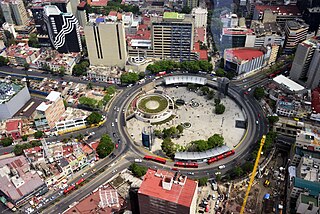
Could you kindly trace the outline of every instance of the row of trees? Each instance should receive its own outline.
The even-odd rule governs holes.
[[[121,4],[121,1],[117,0],[113,1],[108,2],[108,5],[103,7],[92,7],[89,5],[87,5],[87,9],[86,9],[88,13],[95,13],[100,14],[107,15],[111,12],[109,11],[127,12],[131,12],[134,14],[139,14],[139,7],[134,5],[125,4]]]
[[[210,149],[224,145],[224,139],[222,135],[218,134],[214,134],[213,136],[209,137],[207,141],[205,140],[200,140],[192,141],[187,149],[188,151],[193,152],[200,152],[205,151],[209,149]]]
[[[184,129],[182,125],[179,125],[175,127],[174,126],[167,129],[165,127],[162,131],[158,130],[155,130],[154,132],[156,137],[164,139],[169,138],[176,138],[180,136],[183,132]]]
[[[113,144],[112,140],[109,135],[106,134],[101,137],[101,138],[96,151],[99,156],[99,158],[104,158],[110,154],[113,151],[114,147],[114,142]]]
[[[30,141],[32,142],[22,144],[18,144],[14,146],[13,152],[16,156],[21,155],[23,154],[23,150],[39,146],[40,146],[43,144],[39,141]]]
[[[176,62],[172,60],[160,60],[162,61],[157,61],[152,64],[148,65],[146,69],[147,70],[154,74],[165,71],[171,71],[178,70],[178,69],[194,73],[196,73],[199,71],[210,72],[214,69],[211,63],[207,61],[203,60],[196,61],[192,61]]]

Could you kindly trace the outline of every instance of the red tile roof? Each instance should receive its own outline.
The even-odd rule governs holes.
[[[102,7],[103,6],[107,6],[108,0],[88,0],[88,4],[92,6]]]
[[[316,112],[316,113],[320,113],[320,87],[319,87],[315,89],[314,89],[312,93],[312,100],[311,102],[312,110]]]
[[[6,131],[9,131],[7,132],[18,130],[19,124],[19,123],[23,123],[22,122],[21,120],[10,120],[6,122]]]
[[[249,48],[236,48],[234,49],[229,49],[225,50],[227,54],[231,55],[239,60],[251,60],[255,58],[263,56],[264,54],[261,50],[257,49]]]
[[[204,42],[204,39],[206,32],[205,28],[195,28],[195,40],[196,42],[200,40],[202,42]]]
[[[194,45],[194,52],[200,53],[199,54],[199,59],[202,60],[208,60],[208,57],[207,50],[200,50],[200,44],[199,42],[195,42]]]
[[[163,177],[154,175],[156,174],[159,175],[174,177],[174,175],[172,172],[161,170],[156,171],[149,168],[140,187],[138,193],[152,197],[157,198],[179,204],[183,206],[190,207],[191,205],[194,194],[197,187],[197,182],[193,181],[194,180],[187,179],[184,185],[177,184],[173,183],[171,190],[167,190],[163,189],[162,184]]]
[[[280,13],[284,13],[288,15],[291,14],[296,15],[300,15],[301,13],[297,6],[291,5],[273,5],[275,6],[269,5],[256,5],[255,8],[257,10],[260,12],[262,12],[267,9],[270,9],[275,12]]]
[[[117,16],[117,11],[110,11],[109,14],[109,16]]]

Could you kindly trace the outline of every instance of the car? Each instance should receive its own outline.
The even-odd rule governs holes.
[[[207,200],[210,200],[211,199],[211,195],[208,195]]]
[[[247,95],[250,93],[247,91],[245,91],[244,94]]]
[[[261,116],[259,113],[258,115],[259,119]]]
[[[188,172],[188,175],[194,175],[194,172]]]
[[[121,111],[120,110],[120,108],[117,108],[117,112]]]
[[[251,88],[249,88],[248,91],[249,92],[253,89]]]
[[[212,199],[215,200],[216,199],[216,195],[214,194],[212,194]]]
[[[113,137],[116,137],[116,133],[114,131],[113,133]]]
[[[178,168],[172,168],[173,171],[179,171]]]
[[[143,162],[142,161],[141,159],[135,159],[134,162],[139,163]]]
[[[111,126],[114,127],[114,123],[112,121]]]
[[[119,145],[121,142],[121,140],[119,138],[118,141]]]
[[[118,121],[116,118],[115,120],[116,124]]]
[[[115,145],[116,149],[118,149],[119,145],[117,144]]]
[[[259,123],[258,119],[256,122],[257,126]]]
[[[222,169],[226,168],[225,167],[225,165],[221,165],[217,168]]]
[[[214,174],[216,175],[221,175],[221,171],[220,173],[219,171]]]

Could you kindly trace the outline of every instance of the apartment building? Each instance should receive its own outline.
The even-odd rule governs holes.
[[[51,129],[55,127],[55,123],[60,119],[62,115],[65,111],[65,108],[63,100],[61,96],[61,93],[55,91],[51,91],[49,95],[46,97],[46,101],[41,103],[37,108],[36,111],[37,111],[37,115],[35,119],[35,123],[37,127],[37,129],[44,129],[48,128]]]
[[[284,52],[290,54],[295,50],[298,44],[306,39],[309,27],[303,20],[299,19],[294,19],[296,20],[290,20],[286,22],[285,27],[285,34],[286,38],[284,48]]]
[[[153,17],[152,24],[152,34],[151,32],[153,52],[155,56],[162,59],[170,59],[182,61],[196,60],[198,59],[198,55],[192,51],[194,43],[193,39],[194,37],[194,21],[191,15],[185,14],[181,14],[174,12],[165,12],[163,17]]]
[[[10,24],[21,25],[25,25],[28,23],[29,19],[24,4],[22,0],[2,0],[0,3],[1,9],[6,22],[7,22]]]

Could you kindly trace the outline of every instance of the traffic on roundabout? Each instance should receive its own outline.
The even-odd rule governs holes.
[[[161,167],[167,169],[183,171],[195,177],[200,177],[204,175],[215,175],[218,171],[223,174],[236,165],[244,162],[246,157],[255,143],[267,132],[267,121],[263,118],[257,116],[263,113],[260,105],[253,97],[244,95],[243,91],[229,83],[226,90],[224,85],[220,83],[223,81],[213,81],[204,76],[196,75],[177,74],[154,80],[148,80],[143,84],[134,86],[126,89],[114,100],[110,109],[116,108],[120,108],[120,111],[110,111],[108,114],[107,125],[107,130],[112,133],[117,133],[121,141],[126,143],[121,144],[118,151],[122,155],[129,151],[134,154],[133,160],[138,159],[141,164],[153,168]],[[222,146],[196,152],[192,150],[185,145],[179,145],[175,155],[168,157],[161,149],[161,144],[154,134],[159,133],[159,127],[163,126],[169,128],[173,125],[176,127],[185,123],[193,127],[193,121],[200,117],[200,124],[206,120],[212,112],[203,112],[204,118],[196,112],[193,119],[190,115],[190,121],[178,122],[181,117],[177,112],[180,107],[173,101],[178,97],[171,96],[165,90],[169,90],[175,91],[183,88],[187,89],[187,84],[196,84],[199,86],[207,86],[210,90],[214,90],[221,100],[228,99],[232,100],[238,108],[234,114],[242,115],[242,121],[245,126],[241,131],[241,137],[237,140],[228,140]],[[207,120],[212,124],[201,129],[210,130],[211,127],[220,126],[220,120]],[[191,140],[200,140],[205,138],[205,133],[199,133],[199,138],[195,139],[192,135]],[[229,129],[223,134],[232,136],[235,129]],[[188,131],[194,127],[185,130],[183,134],[190,138]],[[114,126],[110,125],[115,121],[120,121]],[[227,116],[221,120],[227,120]],[[256,123],[257,119],[261,122]],[[236,123],[233,117],[233,123]],[[179,136],[180,139],[185,136]],[[188,105],[184,104],[183,108]],[[155,147],[159,149],[151,149]]]

